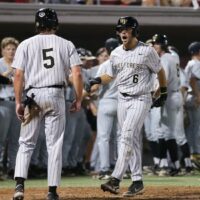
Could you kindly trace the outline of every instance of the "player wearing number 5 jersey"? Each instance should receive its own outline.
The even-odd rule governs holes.
[[[73,79],[73,83],[76,94],[76,98],[73,104],[73,111],[77,111],[81,109],[82,87],[82,79],[80,66],[81,62],[74,46],[71,42],[55,35],[55,33],[58,27],[58,21],[56,12],[52,9],[44,8],[37,11],[35,21],[36,19],[36,30],[39,31],[37,35],[22,42],[17,49],[12,67],[16,68],[14,84],[16,101],[16,112],[18,117],[22,122],[19,142],[20,146],[17,154],[15,172],[16,187],[13,199],[16,200],[22,200],[24,197],[24,180],[27,179],[28,173],[28,169],[31,157],[36,144],[39,133],[41,121],[45,121],[45,129],[48,157],[48,180],[49,192],[47,196],[47,200],[58,200],[59,198],[56,192],[56,189],[60,182],[62,163],[62,147],[65,128],[65,110],[64,87],[67,84],[66,79],[69,69],[71,68]],[[26,120],[26,116],[31,113],[33,104],[39,107],[40,112],[28,122]],[[27,101],[28,106],[24,107],[22,103],[22,92],[24,88],[29,101]]]
[[[101,189],[104,191],[108,191],[115,194],[119,194],[119,184],[128,166],[130,166],[132,183],[127,192],[124,193],[124,196],[132,196],[142,191],[143,190],[142,171],[141,146],[140,139],[141,130],[146,116],[151,106],[152,102],[150,91],[152,91],[153,81],[154,74],[158,74],[158,77],[161,89],[162,102],[166,99],[166,83],[165,74],[160,64],[160,60],[155,50],[151,47],[137,40],[139,26],[137,20],[132,17],[121,17],[118,22],[116,29],[119,36],[123,44],[115,49],[111,54],[110,60],[111,62],[110,72],[100,77],[95,78],[96,82],[104,84],[105,83],[112,79],[112,77],[116,77],[116,82],[119,94],[118,97],[118,108],[117,112],[121,133],[119,145],[119,152],[117,161],[113,172],[109,181],[101,185]]]

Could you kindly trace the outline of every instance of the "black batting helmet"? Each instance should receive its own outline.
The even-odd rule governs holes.
[[[155,34],[152,38],[152,44],[154,45],[155,44],[159,44],[160,45],[162,50],[166,52],[169,52],[168,47],[168,40],[166,35],[160,34]]]
[[[129,16],[124,16],[126,17],[120,17],[117,24],[116,29],[116,31],[120,31],[121,29],[132,28],[132,30],[133,36],[137,37],[139,34],[139,24],[137,20],[133,17]]]
[[[166,35],[160,34],[155,34],[152,38],[152,42],[153,44],[157,44],[166,45],[167,47],[168,43],[168,40]]]
[[[200,52],[200,42],[196,41],[194,42],[193,42],[188,46],[188,50],[191,55],[195,54]]]
[[[58,20],[56,12],[54,9],[46,8],[42,8],[40,9],[36,12],[35,19],[36,30],[39,31],[45,30],[47,29],[51,29],[49,30],[53,29],[56,30],[58,27]]]
[[[105,43],[105,47],[107,50],[109,54],[110,54],[112,50],[113,50],[117,47],[119,46],[119,42],[118,39],[114,38],[110,38],[106,40]]]
[[[93,56],[91,51],[81,47],[79,48],[77,48],[77,52],[80,58],[84,60],[92,60],[96,58],[97,57]]]

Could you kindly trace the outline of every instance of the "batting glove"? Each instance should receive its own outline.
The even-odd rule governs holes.
[[[89,79],[89,84],[85,84],[85,89],[89,94],[91,90],[91,88],[92,86],[96,84],[101,84],[101,82],[102,82],[100,77],[95,77],[97,78],[93,78]]]

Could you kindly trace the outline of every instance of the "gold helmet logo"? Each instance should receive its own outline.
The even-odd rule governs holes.
[[[125,24],[127,23],[127,19],[123,18],[120,19],[120,24],[126,25]]]

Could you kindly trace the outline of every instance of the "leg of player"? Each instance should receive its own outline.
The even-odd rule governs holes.
[[[125,172],[128,166],[129,162],[133,163],[135,158],[137,161],[132,172],[132,179],[133,181],[127,192],[123,195],[130,196],[134,195],[139,192],[143,189],[142,174],[141,152],[141,148],[139,142],[141,131],[142,126],[145,118],[150,108],[151,104],[148,100],[142,100],[134,99],[127,101],[123,99],[119,99],[119,105],[118,109],[119,123],[123,124],[122,129],[119,153],[115,168],[111,176],[112,176],[111,180],[106,183],[101,185],[101,190],[108,191],[115,194],[119,193],[119,184],[122,179]],[[133,152],[137,152],[134,156]],[[132,145],[137,143],[137,146]]]

